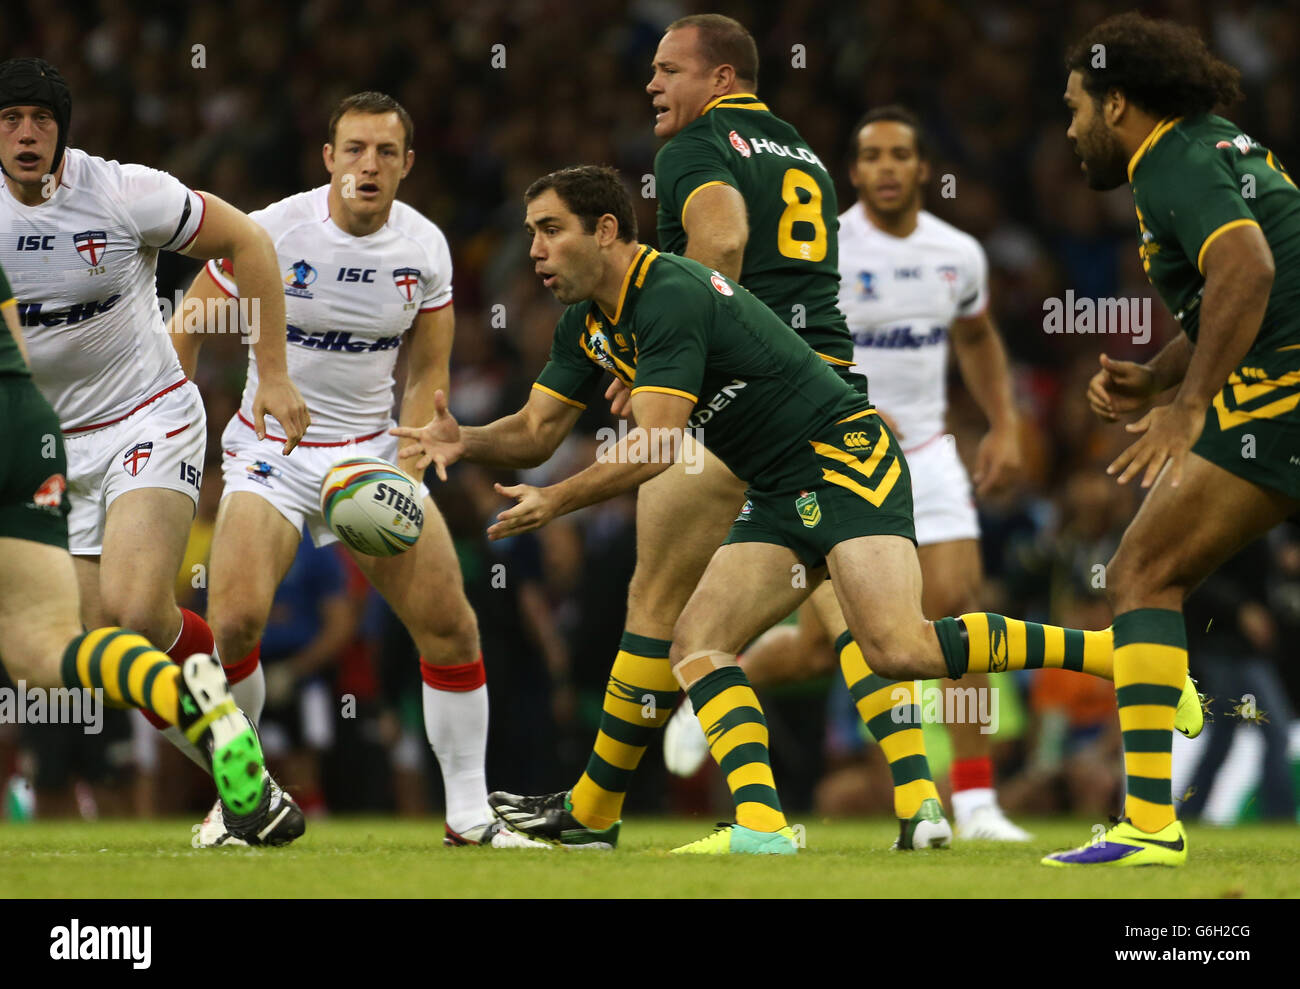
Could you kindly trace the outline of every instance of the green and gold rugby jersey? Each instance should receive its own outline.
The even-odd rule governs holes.
[[[15,341],[10,332],[3,316],[0,316],[0,375],[18,375],[29,376],[30,372]],[[0,311],[13,307],[17,305],[14,294],[2,267],[0,267]]]
[[[838,306],[838,208],[833,182],[822,162],[792,126],[773,115],[754,94],[735,94],[718,98],[660,149],[655,162],[660,250],[681,254],[687,245],[683,217],[693,195],[710,185],[725,184],[739,190],[747,206],[749,232],[739,281],[824,358],[846,368],[853,363],[853,347],[850,333]]]
[[[777,491],[809,484],[809,442],[829,425],[869,409],[869,403],[763,304],[725,277],[696,262],[641,246],[626,274],[615,313],[606,314],[594,300],[569,306],[558,322],[550,358],[533,387],[571,406],[582,407],[596,394],[607,370],[627,384],[633,393],[652,391],[681,396],[695,404],[688,426],[701,430],[697,437],[739,477],[760,490]]]
[[[1222,233],[1244,225],[1259,226],[1274,255],[1275,276],[1265,315],[1249,355],[1261,354],[1300,343],[1300,190],[1271,151],[1254,141],[1228,120],[1212,115],[1162,120],[1137,150],[1127,167],[1137,215],[1141,259],[1148,278],[1192,341],[1196,342],[1204,283],[1203,262],[1207,248]]]

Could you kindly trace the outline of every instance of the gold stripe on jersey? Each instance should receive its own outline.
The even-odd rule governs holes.
[[[733,93],[720,96],[709,102],[703,109],[700,115],[702,116],[716,107],[735,108],[768,111],[767,105],[761,102],[747,103],[735,103],[731,101],[747,98],[757,101],[756,95],[751,93]]]
[[[844,367],[853,367],[855,362],[836,358],[822,353],[814,351],[815,354],[824,361],[831,364]]]
[[[1258,228],[1260,224],[1252,218],[1240,218],[1223,224],[1208,235],[1199,249],[1197,259],[1197,269],[1204,276],[1203,262],[1204,256],[1211,243],[1222,234],[1230,230],[1241,226],[1252,225]]]
[[[1174,118],[1167,118],[1157,124],[1134,153],[1128,165],[1128,177],[1131,183],[1135,168],[1143,155],[1153,147],[1170,129],[1183,120],[1182,116]]]
[[[837,422],[836,425],[844,424],[872,415],[878,414],[878,410],[873,408],[861,411]]]
[[[583,403],[565,396],[554,390],[534,381],[532,387],[569,406],[584,410],[588,407]]]
[[[12,297],[0,303],[0,311],[10,306],[17,305],[17,301],[16,297]]]
[[[685,391],[663,386],[641,386],[631,389],[631,395],[635,396],[638,392],[652,392],[672,395],[684,398],[688,400],[693,404],[698,403],[698,397],[691,394]]]
[[[615,314],[611,317],[605,314],[611,325],[616,325],[619,320],[629,286],[631,284],[633,272],[641,262],[649,248],[644,245],[640,245],[637,253],[626,271],[617,302]]]
[[[643,285],[648,273],[649,268],[655,259],[659,256],[659,252],[651,248],[647,253],[634,283],[636,288],[640,289]]]
[[[702,184],[696,188],[686,197],[681,210],[681,216],[683,224],[688,207],[695,195],[707,188],[714,186],[728,186],[728,183],[718,180],[712,180]]]

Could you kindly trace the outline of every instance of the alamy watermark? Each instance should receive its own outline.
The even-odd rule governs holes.
[[[897,724],[979,724],[980,734],[996,734],[999,726],[999,700],[997,687],[946,687],[935,685],[923,687],[922,681],[916,680],[909,685],[901,684],[891,690],[891,719]],[[912,705],[906,703],[911,696],[917,699]]]
[[[99,688],[28,688],[25,680],[18,680],[16,687],[0,687],[0,724],[80,724],[84,735],[98,735],[103,731],[104,705],[103,689]]]
[[[1052,297],[1043,302],[1043,330],[1049,334],[1131,334],[1136,344],[1143,345],[1151,339],[1151,301],[1150,297],[1132,298],[1106,298],[1076,297],[1073,290],[1067,290],[1063,299]]]
[[[601,463],[661,463],[672,464],[681,461],[687,474],[700,474],[703,469],[703,429],[690,427],[629,427],[627,420],[620,419],[616,427],[602,427],[595,432],[599,443],[595,459]]]
[[[176,329],[187,334],[242,334],[248,344],[256,344],[260,337],[260,298],[191,298],[186,300],[183,292],[176,290],[173,298],[159,297],[159,305],[165,325],[171,328],[173,316],[179,312],[179,318],[175,322]]]

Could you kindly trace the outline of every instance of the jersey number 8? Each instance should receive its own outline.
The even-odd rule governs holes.
[[[778,250],[784,257],[811,262],[820,262],[826,257],[828,244],[826,224],[822,214],[822,192],[811,175],[799,169],[791,168],[785,172],[782,187],[782,198],[787,205],[778,222]],[[812,239],[797,239],[794,235],[795,224],[801,222],[811,225],[813,232]],[[807,195],[807,201],[801,200],[800,193]]]

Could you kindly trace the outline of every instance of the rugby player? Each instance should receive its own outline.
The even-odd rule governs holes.
[[[949,340],[963,379],[991,424],[977,452],[976,479],[979,494],[991,493],[1007,482],[1020,463],[1018,424],[1005,351],[988,311],[987,262],[978,242],[922,208],[922,190],[929,177],[928,151],[918,119],[902,106],[871,110],[856,125],[850,177],[859,198],[839,219],[840,307],[853,334],[855,362],[871,381],[871,399],[898,436],[912,475],[915,522],[923,584],[923,611],[932,618],[975,611],[982,582],[978,520],[970,482],[951,435],[944,433]],[[829,672],[850,637],[830,587],[823,584],[799,613],[800,627],[780,626],[767,632],[744,653],[741,663],[755,689]],[[959,838],[1026,842],[1030,835],[1007,820],[995,800],[990,738],[971,717],[946,725],[953,746],[952,803]],[[881,743],[892,767],[925,752],[891,737],[909,721],[915,700],[910,689],[900,698],[898,684],[862,671],[855,647],[844,658],[844,674],[864,721]],[[665,764],[680,775],[691,776],[708,755],[708,746],[685,704],[665,726]],[[962,688],[990,689],[984,675],[965,678]],[[893,717],[901,700],[909,718]]]
[[[53,409],[32,383],[16,301],[4,271],[0,270],[0,406],[5,424],[0,474],[0,642],[4,643],[3,664],[12,679],[34,688],[84,688],[101,691],[103,699],[117,707],[138,706],[179,730],[197,746],[212,773],[228,816],[241,834],[252,829],[262,819],[263,761],[256,734],[232,700],[220,664],[209,654],[194,654],[179,664],[152,647],[144,637],[120,628],[82,629],[73,560],[67,551],[67,463],[59,421]]]
[[[412,120],[401,104],[385,94],[366,92],[347,97],[333,111],[323,156],[330,183],[289,197],[251,214],[274,240],[288,314],[288,367],[311,409],[311,425],[292,458],[278,447],[277,422],[268,421],[265,439],[255,428],[252,406],[262,371],[259,354],[251,354],[241,408],[223,432],[223,491],[211,552],[208,616],[231,681],[250,692],[244,708],[257,721],[266,696],[258,645],[276,592],[295,557],[305,523],[317,547],[337,542],[320,513],[320,487],[327,470],[340,459],[362,456],[397,459],[397,441],[385,433],[392,424],[393,372],[400,346],[405,345],[407,374],[398,420],[405,425],[423,424],[434,416],[434,392],[447,391],[454,326],[451,255],[441,230],[413,208],[396,200],[399,184],[414,164]],[[499,827],[487,804],[484,768],[489,706],[476,620],[466,597],[456,555],[445,523],[426,490],[422,501],[423,531],[414,548],[392,559],[350,554],[406,626],[420,651],[426,734],[441,767],[446,797],[445,844],[484,844]],[[198,274],[172,324],[172,339],[188,372],[192,372],[203,335],[186,322],[219,311],[221,301],[237,294],[238,263],[212,261]],[[204,845],[227,843],[218,805],[199,830]],[[398,461],[414,478],[422,476],[407,455]]]
[[[686,16],[670,25],[658,46],[648,89],[656,113],[655,134],[667,140],[655,159],[659,244],[664,249],[695,260],[742,284],[799,335],[827,364],[865,395],[866,379],[852,370],[853,343],[838,303],[837,195],[826,167],[792,126],[776,117],[756,96],[758,61],[756,43],[740,23],[717,14]],[[505,793],[490,796],[497,813],[518,820],[541,820],[535,827],[541,838],[562,834],[589,847],[613,848],[626,789],[646,746],[668,716],[677,688],[667,660],[672,628],[744,499],[745,484],[705,449],[699,449],[700,473],[688,473],[684,464],[666,470],[637,496],[637,565],[629,588],[627,625],[609,678],[601,726],[585,772],[570,793],[527,798]],[[919,725],[898,725],[893,742],[896,810],[900,819],[899,847],[911,847],[918,828],[923,841],[946,844],[950,836],[924,754]],[[648,714],[626,719],[625,700],[651,693],[659,700]],[[858,649],[849,641],[843,652],[855,682],[866,674]],[[626,411],[627,390],[616,378],[607,394],[616,412]],[[911,693],[912,683],[890,687]],[[670,528],[673,541],[661,537]]]
[[[205,451],[205,414],[197,387],[187,380],[168,341],[154,288],[157,251],[167,249],[199,258],[236,257],[247,296],[261,304],[256,347],[267,365],[253,409],[259,431],[269,411],[285,426],[284,452],[291,450],[307,426],[307,407],[285,372],[284,312],[273,248],[263,229],[214,195],[191,191],[170,175],[143,166],[106,161],[67,146],[72,97],[60,74],[42,59],[22,58],[0,64],[0,164],[5,174],[0,199],[0,257],[20,298],[19,323],[27,330],[33,380],[57,413],[66,446],[69,503],[68,542],[74,561],[83,623],[90,628],[116,623],[134,628],[176,660],[215,650],[211,631],[200,617],[176,605],[173,588],[196,507]],[[277,800],[269,784],[262,788],[266,813]],[[178,745],[187,746],[183,734],[172,724],[165,731]]]
[[[932,622],[923,619],[908,470],[896,440],[862,393],[819,358],[769,309],[716,270],[637,244],[631,199],[613,170],[586,166],[544,175],[526,191],[526,221],[536,273],[567,309],[558,323],[550,357],[522,410],[486,426],[460,429],[438,393],[435,418],[421,429],[396,427],[420,470],[432,462],[444,480],[447,466],[461,459],[507,468],[531,467],[551,457],[609,371],[628,387],[637,426],[582,473],[545,488],[497,486],[500,493],[518,500],[488,530],[490,538],[503,538],[645,483],[680,460],[687,427],[707,431],[706,443],[735,476],[748,478],[747,500],[672,630],[668,661],[675,680],[690,698],[736,804],[736,822],[676,851],[706,854],[790,854],[796,850],[771,774],[762,708],[735,659],[739,648],[799,606],[828,572],[844,616],[871,667],[894,679],[986,672],[1014,661],[1021,667],[1077,667],[1100,676],[1110,675],[1110,633],[1060,629],[979,613]],[[609,844],[603,837],[538,828],[571,810],[564,792],[544,805],[502,817],[520,843]],[[997,640],[965,633],[968,624],[1005,630]],[[630,720],[632,707],[652,707],[642,696],[630,696],[618,712]],[[790,578],[800,565],[809,571],[809,583]]]
[[[1300,422],[1300,191],[1272,152],[1212,110],[1240,100],[1239,72],[1210,53],[1193,29],[1131,13],[1109,18],[1088,32],[1068,53],[1065,102],[1072,116],[1067,133],[1092,189],[1109,190],[1128,182],[1134,198],[1139,253],[1148,277],[1183,330],[1145,365],[1103,358],[1087,392],[1092,409],[1106,421],[1139,416],[1125,428],[1137,438],[1107,469],[1121,484],[1137,480],[1150,491],[1107,567],[1106,591],[1114,612],[1114,673],[1128,780],[1124,816],[1100,842],[1046,857],[1045,865],[1182,865],[1187,855],[1185,831],[1175,815],[1170,785],[1173,708],[1188,664],[1182,606],[1187,594],[1226,559],[1300,508],[1300,459],[1294,455]],[[1153,407],[1157,395],[1174,388],[1173,401]]]

